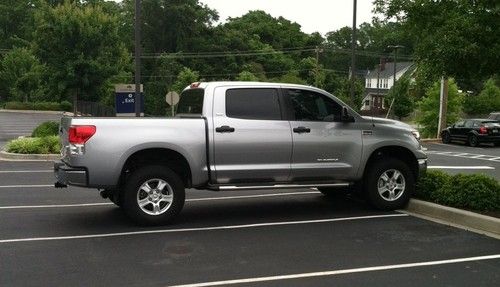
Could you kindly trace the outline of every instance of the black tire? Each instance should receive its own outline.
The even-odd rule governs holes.
[[[448,132],[443,132],[442,137],[442,142],[445,144],[449,144],[451,142],[450,135]]]
[[[408,165],[404,162],[395,158],[382,158],[371,164],[368,168],[365,178],[364,190],[369,201],[375,208],[382,210],[393,210],[403,208],[408,202],[415,189],[415,180],[414,175]],[[395,183],[400,184],[404,182],[404,188],[399,188],[396,191],[396,185],[392,190],[394,195],[392,199],[389,199],[391,193],[389,190],[385,192],[379,193],[379,179],[382,185],[381,189],[389,185],[389,181],[385,182],[381,177],[385,173],[391,178],[397,174],[391,171],[397,171],[401,174],[396,179]],[[404,181],[400,180],[402,175]]]
[[[472,147],[476,147],[480,144],[479,143],[477,136],[473,134],[468,137],[468,145]]]
[[[163,166],[146,166],[133,171],[126,181],[123,190],[121,201],[123,210],[133,221],[140,225],[164,225],[172,222],[182,209],[185,201],[185,192],[183,183],[180,177],[174,172],[168,168]],[[141,189],[146,182],[151,187],[150,191],[157,194],[148,193],[143,189]],[[139,207],[139,200],[143,200],[149,201],[143,207]],[[160,181],[166,183],[167,185],[160,192]],[[171,197],[170,201],[163,201],[162,196],[167,197]],[[162,212],[157,214],[148,214],[147,211],[151,213],[158,212]],[[158,210],[155,210],[155,205],[158,205]],[[159,183],[153,187],[155,181]],[[154,200],[148,200],[154,196]]]

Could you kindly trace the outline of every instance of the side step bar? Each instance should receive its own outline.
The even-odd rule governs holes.
[[[215,186],[210,186],[209,190],[210,189],[217,190],[246,190],[269,189],[276,189],[299,188],[322,187],[346,187],[350,186],[350,183],[321,183],[317,184],[288,184],[266,185],[243,185],[237,186],[233,185],[231,186],[227,185]]]

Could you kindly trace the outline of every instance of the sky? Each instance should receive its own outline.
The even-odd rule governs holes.
[[[270,14],[274,17],[282,16],[290,21],[295,22],[301,25],[302,31],[308,33],[319,32],[324,35],[328,32],[336,30],[345,26],[352,26],[352,18],[353,0],[198,0],[201,2],[218,11],[220,20],[218,21],[222,23],[229,17],[238,17],[252,10],[262,10]],[[357,0],[357,26],[364,22],[371,22],[373,5],[371,0]],[[122,0],[112,0],[119,3]]]
[[[352,26],[352,18],[353,0],[201,0],[199,1],[218,11],[220,17],[220,21],[224,22],[229,17],[238,17],[251,10],[262,10],[276,17],[282,16],[287,19],[296,22],[302,26],[302,31],[308,33],[319,32],[324,35],[326,33],[340,28],[346,26]],[[357,0],[357,25],[366,22],[371,22],[373,5],[371,0]]]

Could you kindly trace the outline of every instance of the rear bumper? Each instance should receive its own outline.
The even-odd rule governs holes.
[[[81,167],[71,167],[67,165],[61,161],[54,161],[54,174],[56,179],[58,183],[65,185],[86,186],[88,185],[88,173],[86,169]]]

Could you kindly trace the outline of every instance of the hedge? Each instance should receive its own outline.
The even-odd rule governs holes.
[[[31,136],[36,137],[57,136],[59,133],[59,123],[55,121],[46,121],[41,124],[34,129]]]
[[[424,200],[431,201],[436,203],[453,207],[479,211],[500,211],[500,184],[497,180],[482,174],[474,174],[466,175],[464,174],[450,175],[440,171],[429,171],[420,178],[417,186],[416,197]]]
[[[5,109],[20,110],[35,110],[56,111],[65,111],[69,112],[72,111],[72,105],[69,101],[64,101],[60,103],[56,102],[6,102],[4,106]]]
[[[10,141],[7,145],[6,150],[11,153],[30,154],[56,154],[60,152],[60,145],[58,136],[48,136],[44,137],[33,137],[21,138]]]

